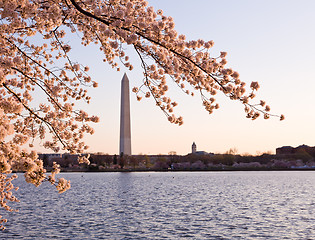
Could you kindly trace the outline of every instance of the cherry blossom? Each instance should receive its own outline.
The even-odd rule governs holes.
[[[265,119],[275,115],[270,114],[270,108],[263,99],[256,104],[252,102],[260,85],[254,80],[247,91],[245,82],[241,82],[239,73],[227,67],[227,52],[221,52],[219,56],[213,56],[211,52],[214,42],[201,40],[186,40],[186,36],[176,32],[173,17],[165,16],[162,10],[155,10],[144,0],[0,0],[0,155],[0,205],[7,210],[14,211],[7,205],[7,201],[19,201],[11,194],[15,189],[11,182],[17,175],[11,175],[12,170],[25,172],[25,181],[38,186],[44,181],[48,181],[55,186],[60,193],[70,188],[70,182],[62,178],[56,179],[59,167],[56,163],[49,175],[44,168],[35,151],[29,151],[22,148],[27,144],[32,150],[34,140],[39,139],[44,147],[56,152],[60,150],[81,154],[89,147],[83,141],[84,134],[93,134],[95,130],[88,124],[100,121],[98,117],[88,115],[85,111],[76,109],[76,101],[83,101],[89,103],[91,98],[87,92],[87,88],[99,86],[88,74],[89,68],[71,60],[69,54],[72,50],[70,43],[64,41],[66,35],[80,36],[83,47],[92,43],[98,44],[104,56],[104,61],[119,71],[121,61],[125,68],[130,70],[134,68],[124,49],[130,47],[134,49],[140,60],[143,71],[143,84],[132,89],[138,100],[152,97],[171,123],[183,125],[183,118],[174,114],[177,103],[168,96],[169,81],[174,81],[184,93],[193,96],[200,95],[202,104],[210,114],[219,107],[214,97],[217,93],[221,93],[230,99],[238,101],[244,105],[246,116],[253,120],[263,115]],[[40,92],[44,97],[38,105],[34,100]],[[88,163],[88,157],[79,157],[80,162]],[[281,114],[280,121],[285,118]],[[2,218],[1,223],[6,221]]]

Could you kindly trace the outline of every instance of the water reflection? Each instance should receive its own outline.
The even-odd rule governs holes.
[[[20,205],[20,213],[8,216],[9,220],[5,234],[6,239],[164,239],[295,239],[315,239],[314,215],[315,201],[314,190],[315,172],[219,172],[215,173],[207,172],[177,172],[159,173],[152,172],[148,173],[81,173],[61,174],[66,178],[71,180],[72,186],[71,190],[60,195],[50,189],[48,185],[36,188],[31,185],[27,185],[19,178],[19,184],[23,186],[19,192],[21,201]]]

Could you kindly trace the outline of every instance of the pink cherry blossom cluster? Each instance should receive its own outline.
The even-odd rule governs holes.
[[[250,91],[246,95],[245,83],[240,80],[238,72],[226,67],[227,62],[226,58],[227,53],[222,51],[218,57],[210,55],[210,49],[214,46],[214,41],[205,41],[201,39],[187,41],[185,35],[180,35],[175,31],[173,18],[164,16],[162,10],[154,11],[153,7],[147,7],[148,3],[144,0],[83,1],[69,0],[69,11],[73,11],[73,7],[83,14],[75,20],[79,25],[78,29],[84,34],[83,38],[84,45],[93,42],[100,43],[106,60],[114,68],[120,69],[114,59],[118,57],[128,69],[134,68],[129,61],[129,58],[124,51],[124,45],[132,45],[138,54],[141,61],[144,75],[143,85],[132,90],[137,94],[137,100],[141,100],[142,96],[155,98],[156,103],[165,113],[170,121],[182,125],[182,118],[173,116],[173,108],[178,104],[166,96],[168,90],[167,75],[187,94],[194,95],[195,91],[200,92],[205,109],[210,113],[219,108],[219,104],[215,102],[214,95],[221,92],[231,99],[240,101],[245,107],[246,116],[254,120],[262,113],[266,116],[271,116],[258,104],[252,104],[250,100],[254,98],[259,86],[258,82],[251,82]],[[193,90],[186,88],[185,84]],[[284,119],[282,114],[280,120]]]
[[[9,211],[6,201],[18,201],[13,196],[11,182],[15,177],[7,177],[12,170],[25,171],[25,180],[38,186],[46,180],[55,186],[60,193],[70,188],[70,182],[64,179],[56,180],[55,176],[59,171],[58,163],[54,165],[51,175],[47,176],[42,161],[38,160],[36,152],[24,150],[22,146],[28,143],[30,148],[34,148],[33,141],[38,138],[43,146],[54,151],[64,150],[73,153],[83,153],[88,147],[83,141],[84,135],[95,133],[89,122],[99,122],[98,116],[90,116],[82,110],[77,110],[75,103],[80,100],[89,103],[91,98],[87,93],[87,87],[95,87],[99,85],[88,76],[89,67],[70,60],[71,45],[64,40],[66,34],[75,33],[75,36],[81,36],[82,45],[86,46],[91,43],[99,44],[104,56],[104,61],[119,71],[118,59],[131,71],[133,67],[124,49],[132,45],[139,57],[144,76],[142,85],[133,89],[139,101],[143,98],[153,98],[158,106],[166,115],[169,121],[179,125],[183,124],[183,118],[174,115],[174,109],[178,104],[167,95],[170,80],[175,82],[183,92],[192,96],[199,91],[204,108],[210,113],[219,108],[214,97],[219,91],[232,100],[238,100],[244,105],[247,118],[255,119],[262,113],[266,119],[271,116],[269,107],[263,100],[258,104],[251,103],[260,85],[256,82],[251,82],[249,93],[245,87],[245,83],[241,81],[237,72],[227,67],[226,52],[221,52],[219,56],[212,56],[210,51],[214,44],[214,41],[194,40],[186,40],[185,35],[180,35],[174,30],[175,25],[172,17],[164,16],[162,10],[156,11],[144,0],[0,0],[0,150],[0,205]],[[80,157],[79,162],[88,163],[88,157]],[[35,101],[37,97],[41,102]],[[280,119],[285,119],[281,114]]]
[[[12,190],[18,191],[18,188],[13,186],[12,181],[13,180],[18,176],[15,174],[11,176],[10,177],[5,174],[0,174],[0,206],[6,210],[11,212],[16,211],[9,206],[7,205],[7,201],[15,202],[19,202],[19,200],[12,194]],[[8,220],[5,219],[0,215],[0,229],[3,230],[6,228],[2,225]],[[0,161],[0,167],[2,171],[3,169],[3,164],[4,166],[3,160],[1,163]],[[7,173],[8,169],[7,171],[4,173]]]

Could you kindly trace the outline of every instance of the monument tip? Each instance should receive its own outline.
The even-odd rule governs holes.
[[[124,73],[122,80],[123,81],[129,81],[129,80],[126,73]]]

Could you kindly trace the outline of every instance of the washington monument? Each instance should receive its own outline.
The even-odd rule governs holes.
[[[131,138],[130,117],[130,107],[129,86],[129,80],[126,74],[127,73],[125,73],[122,79],[121,84],[121,105],[120,126],[120,154],[127,155],[131,156]]]

